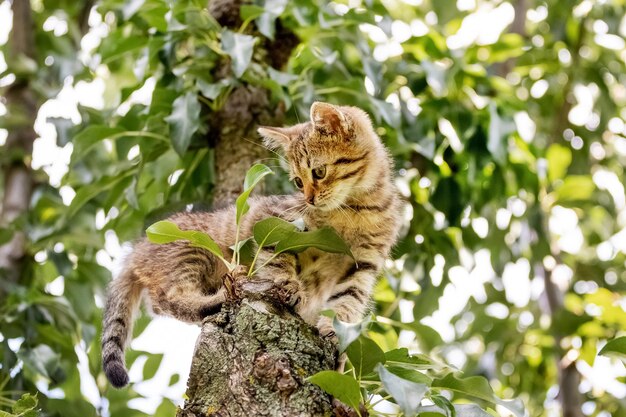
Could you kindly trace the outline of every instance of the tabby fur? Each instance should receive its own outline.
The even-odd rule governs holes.
[[[350,246],[356,261],[348,256],[309,249],[296,255],[282,254],[262,268],[256,275],[292,289],[297,295],[296,310],[305,321],[318,326],[323,336],[334,335],[330,319],[319,316],[322,310],[333,309],[341,320],[351,322],[360,321],[369,308],[370,297],[378,275],[396,240],[401,221],[401,205],[393,180],[392,159],[376,134],[366,113],[358,108],[315,102],[311,109],[311,121],[286,128],[263,127],[258,130],[268,147],[282,150],[289,165],[290,176],[302,190],[294,195],[255,197],[250,200],[250,211],[242,218],[241,238],[250,237],[254,223],[264,218],[275,216],[291,221],[302,218],[307,229],[312,230],[326,226],[333,226]],[[124,349],[131,331],[133,316],[143,294],[155,313],[170,316],[186,322],[199,323],[207,316],[219,311],[227,296],[221,279],[227,271],[224,265],[208,252],[181,241],[159,245],[144,239],[137,243],[125,263],[123,271],[110,285],[103,322],[102,353],[104,371],[114,387],[122,387],[129,382],[124,363]],[[200,230],[212,236],[227,257],[232,255],[231,247],[235,240],[235,208],[233,206],[214,212],[185,212],[176,214],[168,219],[184,230]],[[273,255],[271,249],[263,249],[256,264],[261,265]]]

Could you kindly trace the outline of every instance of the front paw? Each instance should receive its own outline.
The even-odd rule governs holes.
[[[320,320],[320,323],[318,323],[317,327],[321,337],[325,339],[330,340],[334,343],[338,343],[338,339],[336,335],[336,332],[331,322],[324,320]]]
[[[242,285],[247,279],[248,267],[244,265],[238,265],[231,271],[226,273],[222,278],[223,284],[226,289],[228,296],[231,300],[235,300],[241,298],[242,292]]]
[[[297,310],[301,306],[306,303],[306,297],[302,283],[298,280],[294,278],[287,278],[283,279],[274,280],[274,288],[275,288],[277,297],[281,303]]]

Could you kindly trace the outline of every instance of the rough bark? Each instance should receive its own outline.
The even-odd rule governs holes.
[[[241,416],[332,416],[332,406],[329,396],[304,378],[323,370],[335,367],[335,344],[319,337],[316,331],[294,314],[279,306],[260,300],[245,299],[239,303],[234,303],[224,307],[221,313],[206,320],[197,344],[187,391],[188,400],[178,413],[178,417]]]
[[[327,416],[333,414],[331,398],[319,388],[304,379],[318,371],[335,368],[336,348],[332,342],[319,337],[318,332],[281,303],[269,282],[249,289],[246,294],[224,306],[219,314],[206,319],[197,342],[188,383],[187,400],[178,413],[178,417],[237,416]],[[214,191],[214,207],[232,204],[241,191],[245,173],[256,162],[271,155],[262,145],[256,132],[259,125],[281,125],[284,117],[283,106],[272,104],[267,90],[243,83],[232,90],[221,108],[209,116],[210,141],[215,147],[216,187]],[[278,24],[276,42],[266,41],[255,48],[254,60],[265,67],[283,68],[298,39]],[[209,11],[222,26],[236,28],[240,26],[239,8],[242,1],[214,0],[209,3]],[[229,62],[225,62],[214,74],[218,79],[227,75],[230,70]]]
[[[242,191],[242,183],[245,173],[255,162],[271,156],[269,151],[263,146],[256,131],[259,125],[267,125],[280,126],[284,119],[284,105],[271,103],[269,90],[245,84],[241,84],[234,89],[229,95],[221,109],[211,115],[209,120],[210,132],[210,140],[215,146],[216,187],[214,191],[214,207],[230,205]],[[256,46],[253,60],[265,67],[283,68],[298,40],[295,35],[281,26],[278,21],[275,41],[266,40]],[[230,0],[214,0],[209,3],[209,12],[223,26],[237,30],[241,24],[239,9],[242,2]],[[230,62],[224,62],[214,74],[217,79],[226,77],[230,71]],[[248,31],[253,32],[252,25]]]
[[[34,141],[36,137],[33,124],[37,114],[38,104],[36,94],[31,90],[27,79],[17,79],[7,90],[5,97],[8,111],[13,114],[20,114],[22,119],[30,122],[10,129],[3,152],[5,156],[2,161],[4,184],[0,218],[0,226],[6,227],[12,225],[27,212],[34,183],[30,162]],[[35,55],[35,46],[33,24],[30,2],[26,1],[12,1],[13,27],[10,40],[10,49],[11,59],[27,58],[34,59]],[[24,265],[26,236],[23,230],[16,228],[10,241],[4,245],[0,246],[0,274],[9,282],[14,283],[19,282]],[[0,297],[4,290],[0,289]]]

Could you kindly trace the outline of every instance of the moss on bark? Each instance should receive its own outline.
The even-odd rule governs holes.
[[[306,381],[307,377],[326,369],[333,369],[336,362],[336,349],[332,342],[319,337],[317,331],[292,312],[266,301],[245,299],[241,302],[225,305],[218,315],[206,319],[197,343],[187,390],[187,400],[177,417],[245,416],[333,416],[331,398],[318,387]]]

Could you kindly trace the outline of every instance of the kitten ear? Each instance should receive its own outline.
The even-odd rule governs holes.
[[[313,125],[317,128],[325,131],[329,133],[348,133],[348,120],[343,112],[337,107],[327,103],[319,102],[314,102],[311,107],[310,114],[310,118]]]
[[[285,149],[288,147],[290,140],[289,129],[287,128],[272,127],[266,126],[260,126],[257,131],[263,138],[264,145],[273,150],[281,148]]]

